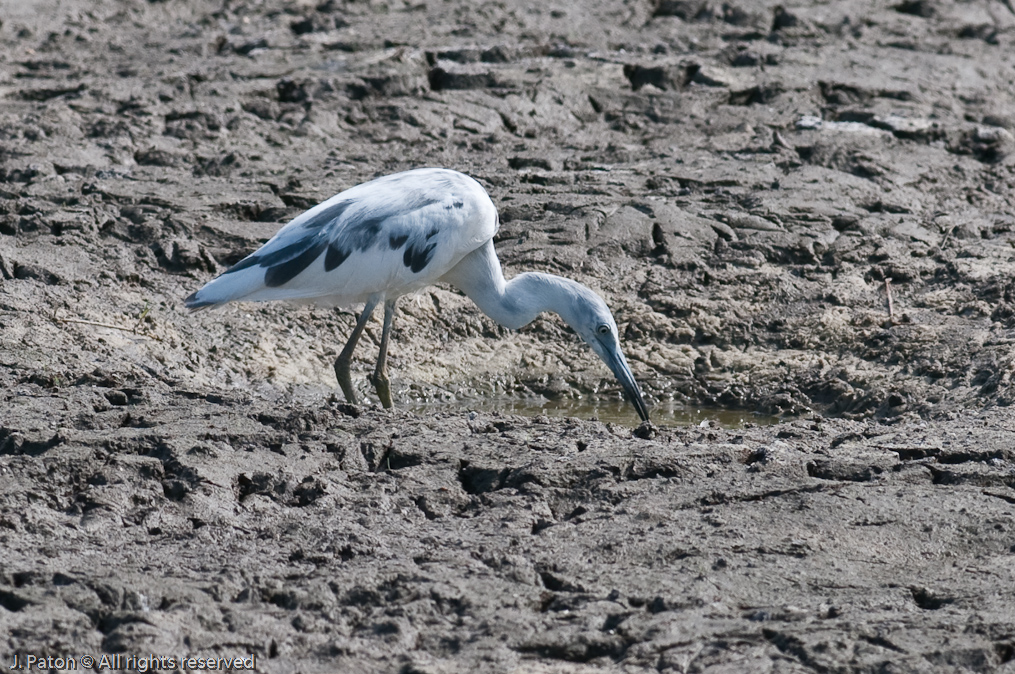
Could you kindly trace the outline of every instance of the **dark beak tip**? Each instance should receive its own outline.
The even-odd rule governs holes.
[[[604,357],[604,359],[620,383],[626,397],[633,406],[643,423],[650,423],[649,412],[640,390],[622,354],[618,351],[610,357]]]
[[[647,424],[651,425],[651,422],[648,409],[643,400],[638,402],[641,403],[636,405],[636,409],[640,418],[641,418],[643,424]]]
[[[636,389],[627,391],[627,396],[637,413],[642,422],[651,424],[648,408],[640,392]]]

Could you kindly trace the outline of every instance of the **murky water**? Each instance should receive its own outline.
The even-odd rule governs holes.
[[[505,397],[448,402],[420,403],[404,405],[408,409],[421,412],[445,409],[466,409],[484,412],[498,412],[527,416],[573,417],[583,419],[597,419],[602,422],[610,422],[633,427],[640,424],[640,420],[630,403],[618,401],[550,400],[539,398],[521,398]],[[664,402],[651,406],[650,413],[652,422],[659,426],[693,426],[709,421],[725,428],[741,428],[748,423],[765,426],[780,423],[780,417],[756,415],[750,412],[726,409],[689,406],[674,402]]]

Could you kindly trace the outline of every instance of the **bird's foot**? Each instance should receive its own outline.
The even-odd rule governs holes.
[[[338,359],[334,367],[337,379],[346,400],[349,404],[356,405],[357,401],[355,391],[353,387],[348,363]]]
[[[385,373],[375,373],[370,379],[377,393],[381,403],[385,409],[391,409],[393,405],[390,388],[390,382]]]

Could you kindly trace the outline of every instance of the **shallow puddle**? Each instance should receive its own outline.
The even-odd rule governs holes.
[[[483,412],[496,412],[526,416],[573,417],[583,419],[595,419],[634,427],[640,424],[640,420],[632,406],[627,402],[614,401],[550,400],[539,398],[510,398],[506,397],[457,401],[407,404],[405,408],[418,412],[431,412],[437,410],[460,410],[465,409]],[[682,427],[699,425],[704,422],[712,422],[723,428],[741,428],[748,424],[766,426],[780,423],[783,419],[773,416],[755,414],[747,411],[690,406],[671,401],[654,404],[650,410],[651,421],[658,426]]]

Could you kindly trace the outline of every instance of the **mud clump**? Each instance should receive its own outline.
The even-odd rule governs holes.
[[[1014,95],[1004,75],[1015,19],[1002,3],[779,3],[649,2],[582,5],[433,3],[229,3],[188,2],[11,5],[0,29],[0,452],[0,642],[5,653],[255,655],[261,671],[659,671],[762,670],[786,665],[822,671],[1004,671],[1014,660],[1010,559],[1015,552],[1011,329],[1015,324]],[[601,291],[618,318],[628,360],[651,402],[725,406],[793,418],[775,427],[681,428],[469,412],[468,399],[538,394],[558,401],[617,398],[612,376],[554,316],[514,333],[501,329],[452,288],[436,286],[401,302],[389,359],[396,401],[462,400],[456,411],[386,412],[337,402],[331,364],[354,321],[349,312],[254,304],[188,315],[181,299],[250,252],[303,209],[370,177],[421,166],[444,166],[472,174],[488,188],[502,215],[496,245],[508,275],[536,269],[569,276]],[[368,328],[353,372],[365,400],[377,335]]]

